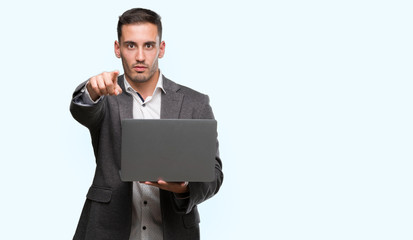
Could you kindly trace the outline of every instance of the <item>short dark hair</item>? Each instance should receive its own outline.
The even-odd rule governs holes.
[[[161,42],[162,36],[162,28],[161,17],[156,13],[155,12],[148,9],[138,8],[134,8],[129,10],[128,10],[121,15],[118,22],[117,29],[118,38],[119,42],[122,34],[122,26],[128,24],[151,23],[156,25],[157,27],[159,39]]]

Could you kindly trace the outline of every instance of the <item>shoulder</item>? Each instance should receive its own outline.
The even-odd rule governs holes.
[[[200,102],[208,103],[209,99],[207,95],[188,87],[177,83],[165,77],[163,77],[165,91],[173,91],[180,94],[183,94],[185,98],[190,99],[193,101]]]
[[[208,119],[212,119],[214,118],[211,107],[209,103],[209,97],[206,95],[188,87],[178,84],[164,77],[164,85],[163,85],[169,100],[173,99],[178,100],[181,102],[180,118]]]
[[[190,88],[182,85],[178,85],[181,87],[179,91],[177,91],[185,95],[186,98],[190,98],[197,101],[208,103],[209,101],[209,99],[207,95]]]

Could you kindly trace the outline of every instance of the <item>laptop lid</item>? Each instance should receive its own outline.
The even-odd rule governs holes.
[[[210,119],[127,119],[122,121],[121,167],[120,173],[122,181],[157,181],[161,179],[165,181],[174,182],[188,181],[197,182],[208,182],[213,181],[215,174],[215,157],[217,149],[217,124],[216,120]]]

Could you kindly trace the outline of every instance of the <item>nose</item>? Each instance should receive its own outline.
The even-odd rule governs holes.
[[[142,48],[138,48],[138,50],[135,57],[138,62],[143,62],[145,61],[145,57],[144,52]]]

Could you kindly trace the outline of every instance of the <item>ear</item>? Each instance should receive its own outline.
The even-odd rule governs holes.
[[[120,49],[120,45],[118,41],[116,40],[115,39],[114,46],[114,51],[117,58],[120,58],[121,56]]]
[[[162,58],[164,56],[165,52],[165,43],[163,40],[160,44],[158,58]]]

